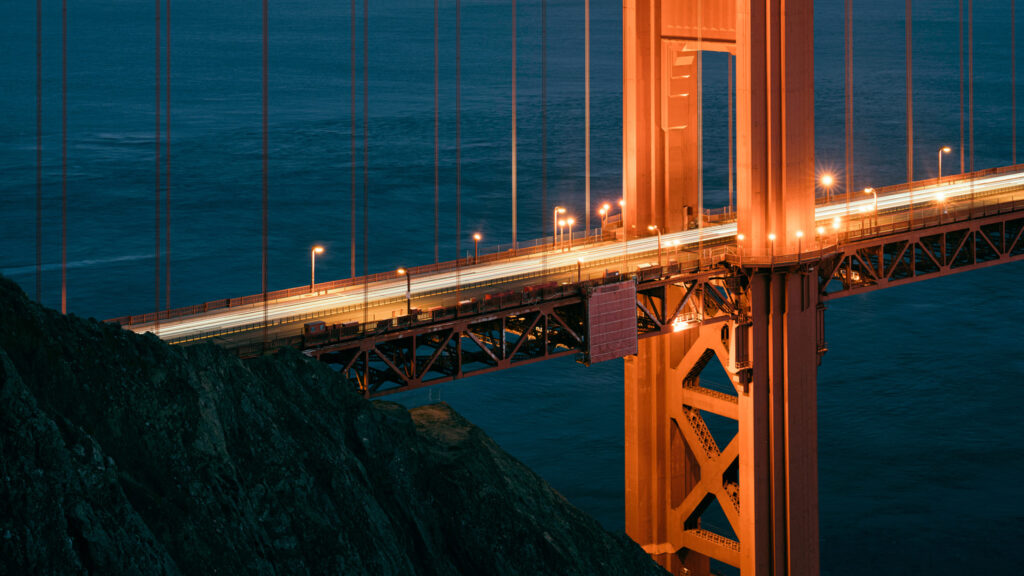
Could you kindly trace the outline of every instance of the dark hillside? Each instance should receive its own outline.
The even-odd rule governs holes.
[[[116,327],[60,315],[30,302],[15,284],[0,277],[0,574],[364,574],[368,575],[543,574],[664,574],[631,540],[608,533],[445,404],[407,410],[393,403],[370,403],[354,393],[334,372],[292,351],[246,363],[212,346],[170,347],[151,335],[139,336]]]

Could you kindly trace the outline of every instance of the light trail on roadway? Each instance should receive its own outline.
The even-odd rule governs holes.
[[[576,266],[578,261],[591,265],[602,262],[627,262],[631,258],[658,253],[657,235],[623,241],[613,241],[577,247],[570,251],[554,250],[537,255],[514,257],[506,261],[475,265],[411,278],[411,296],[457,290],[456,286],[464,287],[482,284],[496,284],[509,279],[543,275]],[[967,180],[924,186],[912,191],[900,191],[877,197],[877,211],[909,210],[912,196],[914,205],[929,204],[939,201],[953,202],[974,196],[989,195],[1011,188],[1024,186],[1024,173],[1008,173]],[[178,340],[198,335],[214,335],[261,323],[264,318],[262,303],[161,321],[158,334],[164,340]],[[273,323],[323,311],[355,307],[365,302],[362,285],[355,285],[321,294],[303,295],[268,303],[267,321]],[[736,222],[732,222],[663,235],[661,239],[663,250],[679,249],[691,250],[703,243],[719,243],[736,236]],[[873,215],[875,200],[860,192],[858,200],[836,202],[816,208],[816,222],[833,221],[836,216],[847,220]],[[370,283],[367,299],[368,304],[406,298],[406,279],[400,278]],[[154,330],[153,323],[127,327],[140,333]]]

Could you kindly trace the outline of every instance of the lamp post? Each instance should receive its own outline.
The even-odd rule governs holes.
[[[770,241],[770,262],[771,268],[774,268],[774,248],[776,237],[775,233],[771,233],[767,236]]]
[[[802,230],[796,231],[796,236],[798,240],[798,266],[801,262],[802,258],[802,238],[804,234]]]
[[[569,237],[568,246],[568,250],[571,251],[572,247],[572,228],[575,222],[574,218],[568,217],[566,221],[568,227]]]
[[[821,186],[825,189],[826,193],[826,203],[829,203],[831,200],[830,192],[832,187],[834,183],[834,178],[832,174],[826,172],[821,178]]]
[[[740,267],[742,267],[742,244],[745,238],[744,234],[740,233],[741,234],[737,234],[737,253]]]
[[[825,227],[819,225],[816,230],[818,243],[818,248],[819,258],[821,258],[822,250],[822,239],[825,233]]]
[[[836,236],[836,244],[838,249],[839,241],[839,231],[841,224],[841,217],[836,215],[833,219],[832,226],[834,233]]]
[[[557,226],[559,222],[558,215],[566,212],[566,208],[559,206],[554,207],[553,220],[553,249],[556,243],[555,237],[557,236]]]
[[[938,155],[938,178],[941,182],[942,174],[942,155],[945,153],[950,153],[952,149],[948,146],[944,146],[939,150]]]
[[[473,233],[474,247],[474,264],[478,264],[478,251],[479,243],[483,236],[479,233]]]
[[[407,307],[407,315],[411,314],[411,275],[407,270],[403,268],[399,268],[396,272],[400,275],[404,275],[406,278],[407,289],[406,293]]]
[[[315,263],[316,255],[324,252],[324,247],[317,245],[312,248],[311,253],[311,276],[310,293],[313,293],[315,290]]]
[[[658,249],[658,266],[661,267],[662,263],[662,235],[660,229],[657,225],[649,225],[648,228],[649,231],[653,231],[657,233]]]
[[[874,214],[874,223],[876,227],[878,222],[877,215],[878,217],[877,208],[877,194],[874,188],[869,187],[864,190],[865,194],[871,194],[873,197],[873,203],[872,210]]]
[[[581,257],[577,259],[577,284],[581,284],[581,267],[583,260],[582,256]]]
[[[558,230],[557,234],[559,239],[559,251],[563,251],[562,244],[564,241],[564,228],[566,224],[566,219],[559,219],[557,223],[558,225]]]
[[[602,232],[607,223],[607,219],[611,208],[610,204],[605,203],[599,208],[598,213],[601,218],[602,228]]]

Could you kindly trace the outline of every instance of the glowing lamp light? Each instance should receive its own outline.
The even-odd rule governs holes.
[[[676,318],[672,323],[672,328],[673,332],[680,332],[684,330],[690,329],[700,324],[694,320],[684,320],[680,318]]]

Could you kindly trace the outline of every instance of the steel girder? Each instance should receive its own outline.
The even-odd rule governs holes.
[[[1018,210],[966,221],[945,223],[859,241],[838,246],[836,252],[823,258],[819,270],[819,279],[823,301],[1009,262],[1024,260],[1024,212]]]
[[[583,345],[582,329],[584,322],[582,297],[575,296],[556,300],[517,307],[496,313],[482,314],[400,330],[371,337],[322,345],[305,351],[307,355],[337,366],[364,396],[375,397],[436,384],[472,375],[480,374],[580,352]]]

